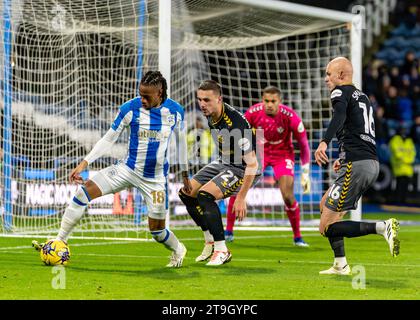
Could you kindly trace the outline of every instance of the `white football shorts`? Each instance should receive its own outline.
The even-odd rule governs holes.
[[[168,203],[167,182],[166,178],[148,178],[142,177],[136,173],[122,162],[120,162],[101,170],[90,179],[98,186],[102,193],[102,195],[111,194],[127,189],[131,187],[136,187],[141,193],[146,203],[148,210],[148,217],[155,219],[165,220],[168,207]]]

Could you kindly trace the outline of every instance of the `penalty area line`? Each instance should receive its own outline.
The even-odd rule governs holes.
[[[235,258],[231,261],[245,263],[253,262],[274,263],[278,265],[303,264],[314,264],[318,265],[331,264],[331,261],[324,261],[302,260],[297,260],[265,259],[259,259],[239,258]],[[162,255],[157,256],[141,255],[114,254],[106,254],[84,253],[77,253],[78,256],[113,258],[118,259],[118,258],[139,259],[163,259],[167,260],[168,256]],[[380,263],[352,262],[352,266],[374,266],[396,268],[420,268],[420,264],[402,264]],[[23,254],[27,254],[27,252],[21,251],[3,250],[4,253]],[[186,257],[185,260],[193,261],[196,259],[193,257]],[[193,265],[201,265],[198,263],[193,263]]]

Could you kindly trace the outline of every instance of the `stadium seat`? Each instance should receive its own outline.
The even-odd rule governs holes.
[[[389,163],[390,159],[390,152],[387,144],[385,143],[383,143],[377,146],[379,147],[377,148],[379,161],[382,163]]]
[[[409,40],[401,36],[396,36],[398,37],[392,37],[385,41],[384,43],[384,47],[387,48],[400,49],[404,49],[408,47],[411,43],[411,40]]]
[[[420,164],[420,144],[416,144],[416,155],[415,164]]]
[[[398,27],[391,31],[391,35],[394,36],[405,36],[410,34],[410,29],[403,23],[401,23]]]
[[[413,46],[415,50],[413,51],[419,51],[420,49],[420,36],[417,37],[413,39],[411,39],[411,46]]]
[[[389,61],[390,62],[394,60],[400,59],[401,55],[401,53],[398,49],[391,47],[393,48],[387,48],[380,51],[375,55],[377,59]]]
[[[418,22],[415,27],[413,29],[409,30],[408,35],[408,36],[413,37],[420,37],[420,25]]]

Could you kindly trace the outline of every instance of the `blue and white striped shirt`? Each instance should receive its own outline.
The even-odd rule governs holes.
[[[186,138],[184,120],[184,108],[174,100],[167,98],[161,106],[148,109],[142,107],[141,98],[137,97],[124,103],[121,107],[110,129],[103,139],[112,145],[126,128],[129,130],[128,152],[123,162],[138,174],[146,178],[159,178],[166,177],[168,173],[169,165],[167,156],[170,139],[173,131],[177,134],[179,139],[180,149],[185,148],[185,152],[179,152],[180,158],[181,170],[186,170],[185,166],[188,160],[184,156],[186,153]],[[99,142],[100,148],[95,146],[91,152],[85,159],[89,164],[103,154],[103,144]],[[101,149],[99,153],[95,149]]]

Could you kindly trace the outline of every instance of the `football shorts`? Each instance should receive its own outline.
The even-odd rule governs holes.
[[[329,188],[325,203],[326,207],[334,211],[339,212],[356,209],[358,202],[361,197],[376,181],[379,174],[379,162],[375,160],[361,160],[358,161],[343,163],[340,168],[334,182],[330,188]]]
[[[245,173],[244,169],[231,165],[225,164],[219,161],[220,160],[215,160],[204,167],[195,174],[192,178],[198,182],[203,185],[210,181],[212,181],[219,187],[223,194],[223,198],[229,197],[238,193],[243,182],[244,175]],[[253,184],[254,186],[258,181],[260,175],[256,175],[254,179]]]
[[[165,220],[168,207],[168,201],[167,182],[165,178],[159,179],[142,177],[136,173],[122,162],[120,162],[101,170],[90,179],[99,187],[103,195],[112,194],[131,187],[136,187],[142,195],[146,202],[149,218]]]

